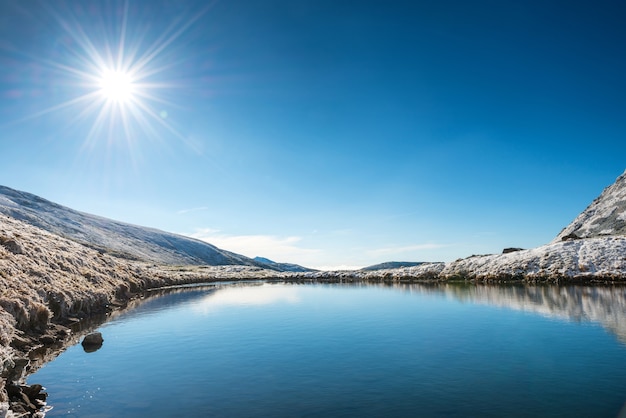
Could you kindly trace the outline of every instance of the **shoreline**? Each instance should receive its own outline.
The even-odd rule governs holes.
[[[301,273],[280,275],[269,277],[244,276],[234,277],[227,275],[220,277],[197,277],[184,283],[145,288],[123,300],[118,299],[102,306],[91,306],[93,314],[79,320],[73,317],[64,317],[52,320],[49,324],[46,332],[38,333],[34,330],[30,332],[16,331],[18,344],[13,344],[15,356],[12,360],[13,366],[6,368],[2,375],[2,390],[7,398],[0,406],[0,412],[5,411],[7,417],[16,416],[45,417],[45,405],[33,410],[33,402],[29,405],[22,393],[26,393],[30,388],[40,386],[36,384],[24,385],[27,378],[48,362],[53,360],[70,346],[77,344],[87,335],[117,316],[134,308],[144,302],[147,298],[158,297],[159,293],[216,284],[253,283],[265,282],[338,284],[401,285],[417,284],[438,286],[444,284],[463,286],[566,286],[571,285],[592,287],[625,287],[626,283],[623,279],[615,281],[611,278],[598,278],[593,282],[576,278],[547,278],[543,280],[529,280],[522,278],[508,278],[479,280],[465,279],[440,279],[395,276],[389,270],[381,274],[369,274],[367,278],[351,275],[348,271],[341,274],[325,274],[325,278],[310,278]],[[39,395],[40,390],[32,391],[34,396]],[[159,281],[150,281],[155,285]]]

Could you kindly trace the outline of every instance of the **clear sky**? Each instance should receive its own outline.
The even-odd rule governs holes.
[[[476,254],[501,252],[503,247],[533,247],[548,242],[626,168],[626,3],[621,1],[479,0],[400,1],[276,0],[161,1],[24,1],[0,0],[0,184],[29,192],[82,211],[197,237],[234,252],[314,267],[363,266],[385,261],[447,261]]]

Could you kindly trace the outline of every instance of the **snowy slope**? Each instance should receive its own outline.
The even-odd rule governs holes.
[[[572,233],[581,238],[585,238],[605,236],[626,236],[626,171],[612,185],[608,187],[569,225],[557,236],[554,242],[560,241]]]
[[[451,278],[456,276],[483,279],[495,278],[509,276],[517,277],[536,278],[550,277],[579,278],[607,277],[626,278],[626,237],[617,236],[564,241],[548,244],[534,249],[518,251],[513,253],[471,257],[455,261],[447,264],[441,273],[442,278]]]
[[[52,233],[118,256],[162,264],[185,265],[246,265],[266,267],[247,257],[223,250],[202,241],[155,229],[137,226],[73,210],[28,193],[17,191],[0,185],[0,213],[7,215]]]
[[[287,263],[279,263],[263,257],[256,257],[252,260],[265,265],[269,268],[281,271],[288,272],[310,272],[315,270],[295,264]]]
[[[549,277],[606,278],[626,279],[626,172],[616,179],[615,183],[606,188],[588,207],[549,244],[530,250],[524,250],[506,254],[470,257],[447,264],[441,273],[444,278],[456,277],[494,278],[506,276],[533,278]]]
[[[374,271],[392,269],[406,267],[414,267],[423,264],[423,262],[397,262],[393,261],[391,262],[385,262],[374,265],[368,266],[360,269],[366,271]]]
[[[533,249],[491,255],[473,256],[448,263],[432,263],[413,267],[397,268],[391,264],[392,269],[369,272],[365,269],[351,273],[352,277],[367,280],[373,272],[379,275],[385,274],[393,278],[411,277],[420,278],[429,278],[434,276],[440,279],[468,278],[481,280],[510,278],[541,279],[575,278],[581,280],[626,280],[626,172],[616,179],[615,183],[604,190],[601,195],[550,243]]]

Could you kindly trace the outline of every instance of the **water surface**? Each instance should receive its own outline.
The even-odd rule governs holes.
[[[626,291],[622,288],[497,286],[407,285],[401,287],[326,285],[247,284],[209,286],[170,293],[153,299],[101,327],[105,345],[95,353],[85,353],[80,345],[74,346],[29,378],[29,382],[43,384],[50,394],[48,401],[54,408],[47,416],[95,417],[294,416],[412,416],[508,416],[617,417],[626,402]]]

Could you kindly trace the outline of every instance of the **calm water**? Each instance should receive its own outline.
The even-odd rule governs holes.
[[[224,417],[445,416],[612,417],[623,416],[626,399],[626,292],[623,288],[426,286],[418,285],[399,287],[322,285],[250,284],[201,287],[157,297],[100,328],[106,342],[98,352],[85,353],[80,345],[72,347],[29,379],[30,383],[42,383],[50,394],[48,401],[54,408],[47,416],[104,417]]]

